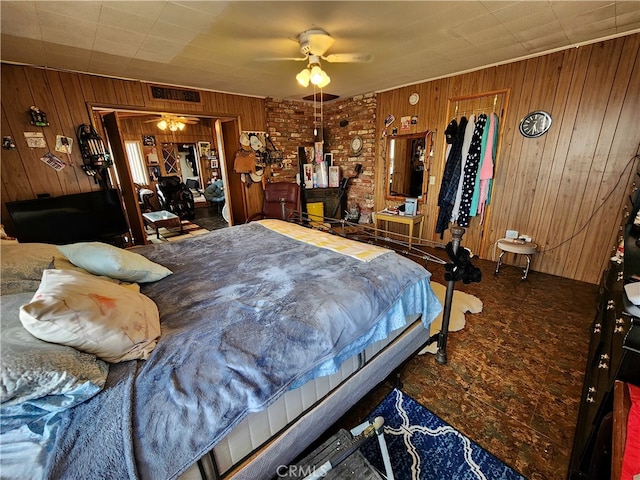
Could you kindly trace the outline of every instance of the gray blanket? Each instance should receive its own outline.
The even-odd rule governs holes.
[[[333,372],[344,359],[404,324],[406,315],[420,313],[427,326],[442,309],[429,284],[430,273],[415,263],[390,252],[367,263],[294,240],[254,223],[222,230],[174,243],[139,247],[136,251],[174,271],[173,275],[141,289],[158,304],[161,317],[162,337],[149,360],[128,362],[112,366],[105,389],[91,400],[68,411],[60,427],[57,442],[48,469],[50,479],[139,478],[156,480],[177,477],[211,448],[250,412],[262,410],[298,381]]]

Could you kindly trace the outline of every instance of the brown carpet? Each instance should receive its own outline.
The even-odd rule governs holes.
[[[589,329],[595,311],[597,286],[531,271],[527,281],[521,282],[522,269],[505,265],[498,276],[494,276],[495,263],[476,259],[473,263],[482,269],[483,278],[480,283],[465,285],[458,281],[457,289],[476,296],[483,301],[483,312],[466,316],[466,327],[448,336],[448,364],[438,365],[433,355],[416,355],[402,371],[403,390],[423,405],[529,479],[534,480],[564,480],[567,475],[586,361],[590,333]],[[349,428],[360,423],[369,411],[383,399],[394,385],[387,381],[367,396],[335,426]],[[429,264],[434,280],[444,283],[442,266]],[[445,257],[443,250],[434,250],[438,256]]]

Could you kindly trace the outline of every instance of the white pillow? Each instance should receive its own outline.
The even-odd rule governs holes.
[[[45,341],[70,346],[84,352],[91,353],[104,360],[111,362],[117,362],[135,359],[146,359],[154,348],[160,335],[159,313],[157,307],[153,301],[144,295],[124,287],[87,274],[71,271],[48,269],[43,272],[41,284],[30,303],[20,308],[20,320],[25,328],[34,336]]]
[[[139,254],[99,242],[83,242],[79,243],[58,246],[59,250],[75,265],[84,269],[93,274],[106,276],[129,282],[137,282],[141,283],[158,281],[172,273],[169,269],[151,261]]]
[[[32,299],[33,293],[16,294],[0,296],[0,326],[2,333],[0,340],[0,401],[4,406],[17,404],[51,395],[63,395],[74,404],[85,400],[102,389],[108,374],[108,364],[98,359],[93,355],[81,352],[71,347],[45,342],[34,337],[24,328],[19,319],[19,307]]]

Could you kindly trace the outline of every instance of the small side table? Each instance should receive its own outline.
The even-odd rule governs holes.
[[[527,279],[528,273],[530,268],[531,258],[536,252],[537,248],[537,244],[530,242],[520,242],[510,239],[502,239],[497,242],[497,246],[502,250],[498,259],[496,269],[494,274],[498,275],[502,260],[502,259],[506,252],[513,253],[516,257],[518,254],[525,255],[527,263],[523,271],[523,275],[521,279],[523,281]]]
[[[422,238],[422,232],[424,220],[424,215],[407,216],[381,213],[375,213],[375,221],[376,229],[380,228],[379,225],[383,221],[385,225],[384,231],[388,233],[388,226],[389,222],[393,223],[404,224],[408,226],[409,247],[411,246],[414,235],[414,229],[415,225],[418,225],[418,238]]]
[[[175,228],[179,227],[182,234],[183,230],[182,222],[178,216],[168,211],[162,210],[163,211],[148,212],[142,214],[145,223],[156,230],[156,235],[158,239],[160,238],[159,231],[159,227],[171,228]]]

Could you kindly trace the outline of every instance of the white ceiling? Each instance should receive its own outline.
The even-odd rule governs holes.
[[[265,57],[300,57],[296,34],[314,27],[326,30],[337,40],[327,53],[369,52],[375,57],[371,63],[359,64],[322,63],[332,80],[324,92],[344,97],[389,89],[591,42],[640,31],[640,1],[369,1],[365,2],[345,1],[259,2],[241,1],[1,1],[1,60],[6,61],[247,95],[297,99],[312,94],[312,87],[301,88],[294,78],[306,62],[284,61],[259,61]]]

